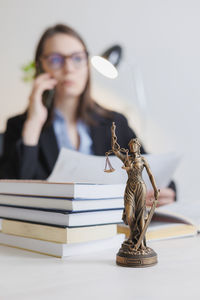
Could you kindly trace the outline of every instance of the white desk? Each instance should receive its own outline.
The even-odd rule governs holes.
[[[131,268],[125,268],[115,265],[115,255],[117,250],[114,249],[100,252],[90,255],[79,256],[63,259],[59,259],[8,247],[0,246],[0,300],[50,300],[54,299],[59,300],[68,300],[85,299],[89,300],[104,299],[138,300],[143,299],[148,300],[191,299],[195,300],[200,298],[200,237],[192,237],[194,238],[177,239],[148,243],[158,254],[159,263],[155,267],[137,269]]]

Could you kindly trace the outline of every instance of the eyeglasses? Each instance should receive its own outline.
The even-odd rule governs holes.
[[[83,51],[84,52],[77,52],[70,55],[67,55],[65,56],[58,53],[53,53],[45,56],[44,54],[43,59],[45,59],[48,66],[50,68],[54,70],[61,69],[65,65],[65,61],[68,59],[76,69],[78,69],[85,66],[87,64],[88,58],[88,53]]]

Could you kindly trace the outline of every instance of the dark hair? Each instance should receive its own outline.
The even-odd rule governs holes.
[[[89,71],[88,76],[88,77],[85,88],[81,95],[80,96],[80,100],[79,105],[77,109],[76,115],[76,119],[82,119],[85,123],[90,124],[95,124],[95,120],[92,116],[91,112],[95,112],[100,115],[102,115],[109,118],[111,113],[107,110],[102,108],[93,101],[91,97],[90,88],[90,73]],[[43,53],[44,45],[47,39],[57,34],[61,33],[69,35],[76,38],[76,39],[80,41],[84,48],[87,53],[88,53],[87,48],[85,43],[81,37],[75,30],[68,26],[63,24],[58,24],[56,25],[48,28],[43,34],[40,39],[37,47],[35,55],[36,75],[34,76],[38,76],[41,72],[41,65],[40,60],[41,56]],[[51,123],[53,116],[53,111],[54,109],[53,104],[52,106],[49,110],[48,118],[46,124],[47,124]]]

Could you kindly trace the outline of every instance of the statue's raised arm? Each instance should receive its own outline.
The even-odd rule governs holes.
[[[116,170],[112,167],[112,166],[109,160],[108,156],[113,153],[114,154],[124,163],[123,169],[128,161],[128,154],[129,150],[128,149],[120,148],[120,146],[117,141],[117,137],[115,132],[116,128],[115,122],[112,122],[111,131],[111,150],[110,150],[105,153],[106,157],[106,160],[104,172],[112,172]],[[125,154],[127,155],[122,154],[121,152],[127,153]]]
[[[126,149],[121,149],[120,146],[117,141],[117,137],[115,132],[116,128],[115,122],[113,122],[111,128],[111,142],[112,152],[120,159],[124,162],[125,160],[125,155],[120,152],[120,150],[124,150]]]

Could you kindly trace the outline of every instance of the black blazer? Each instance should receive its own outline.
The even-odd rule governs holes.
[[[27,146],[23,144],[21,134],[22,136],[22,131],[23,125],[26,119],[26,113],[9,119],[7,123],[7,128],[4,137],[3,155],[0,160],[0,178],[7,179],[46,179],[50,174],[55,164],[59,152],[56,139],[52,125],[44,127],[41,133],[38,144],[37,146]],[[113,117],[109,119],[95,114],[93,118],[97,121],[98,125],[94,126],[90,126],[90,131],[93,144],[92,146],[94,154],[103,156],[111,147],[111,126],[113,121],[116,123],[116,133],[119,145],[123,148],[128,148],[128,143],[131,138],[137,137],[131,128],[128,125],[126,118],[119,113],[113,112]],[[141,153],[145,153],[143,146],[141,149]]]

